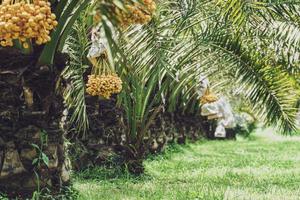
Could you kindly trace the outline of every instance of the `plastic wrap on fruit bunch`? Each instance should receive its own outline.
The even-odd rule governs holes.
[[[93,27],[91,31],[91,41],[92,43],[87,56],[90,59],[100,57],[104,52],[105,54],[106,48],[107,50],[108,45],[107,41],[103,38],[105,38],[105,36],[100,26],[95,26],[97,27]]]
[[[201,114],[202,116],[206,116],[208,120],[217,120],[217,126],[214,134],[216,138],[217,137],[224,138],[226,137],[226,128],[233,128],[237,125],[236,124],[233,112],[229,102],[225,97],[214,94],[209,87],[209,82],[207,78],[206,77],[202,83],[201,87],[199,90],[199,94],[201,94],[200,102],[202,106],[201,107]]]
[[[88,53],[87,57],[90,59],[97,58],[104,54],[107,50],[109,48],[109,44],[104,30],[102,25],[100,24],[91,28],[91,46]],[[108,27],[109,27],[112,34],[112,39],[116,39],[118,35],[117,36],[115,28],[111,23],[107,23]]]
[[[199,86],[196,92],[199,98],[200,98],[204,95],[205,91],[209,88],[210,83],[207,77],[207,76],[201,74],[199,78]]]

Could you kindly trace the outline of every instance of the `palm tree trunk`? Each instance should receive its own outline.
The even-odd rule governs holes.
[[[45,187],[58,189],[63,185],[69,183],[69,176],[67,164],[67,159],[64,142],[64,133],[62,127],[62,115],[64,108],[62,98],[55,93],[56,84],[61,70],[65,65],[64,59],[60,58],[61,63],[56,63],[52,70],[49,66],[36,66],[39,53],[31,55],[24,55],[14,49],[6,49],[0,49],[0,153],[0,191],[4,191],[10,196],[29,195],[39,187],[41,188]],[[38,167],[32,164],[33,160],[41,155],[42,152],[46,154],[49,159],[49,165],[42,164]],[[47,141],[42,141],[42,133],[47,134]],[[33,144],[39,146],[41,150],[31,145]]]

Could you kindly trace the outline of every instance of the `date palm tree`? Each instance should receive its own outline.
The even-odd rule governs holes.
[[[89,5],[93,12],[95,7],[101,14],[101,19],[104,25],[109,21],[117,27],[119,19],[111,11],[117,8],[125,11],[124,3],[128,5],[133,3],[141,5],[139,1],[129,0],[125,2],[118,0],[110,1],[102,0],[98,1],[88,0],[22,0],[18,1],[0,0],[1,10],[0,16],[1,20],[0,75],[0,123],[1,142],[0,155],[0,189],[12,196],[31,194],[34,190],[43,188],[58,189],[69,183],[69,166],[64,138],[65,124],[68,114],[67,108],[74,107],[66,98],[67,107],[65,108],[64,101],[61,89],[63,89],[65,95],[70,94],[73,98],[77,93],[69,93],[67,87],[71,85],[61,77],[61,73],[68,64],[72,64],[73,60],[68,57],[76,55],[69,51],[69,55],[62,53],[66,42],[76,21]],[[81,102],[75,104],[76,111],[80,110]],[[91,15],[87,20],[91,20]],[[86,127],[86,124],[81,126]]]
[[[1,136],[0,155],[0,191],[8,193],[10,197],[31,195],[34,190],[45,188],[50,188],[58,190],[63,186],[68,184],[70,179],[68,159],[64,136],[65,121],[68,113],[64,105],[62,96],[57,88],[63,88],[65,84],[60,76],[68,61],[68,55],[61,53],[67,37],[75,21],[86,7],[93,2],[89,0],[29,1],[14,1],[0,0],[1,16],[0,76],[0,132]],[[19,26],[23,26],[29,16],[40,9],[40,13],[34,14],[26,26],[34,24],[36,19],[44,19],[48,16],[47,21],[39,21],[39,25],[43,28],[37,30],[33,27],[27,30],[28,34],[36,38],[31,40],[28,35],[22,38],[20,33],[13,36],[12,40],[5,41],[13,34],[2,32],[11,27],[12,22]],[[43,32],[43,36],[39,38],[32,33],[39,33]],[[19,8],[25,12],[20,12],[14,8]],[[6,11],[13,12],[9,15]],[[18,27],[13,30],[18,32]],[[37,10],[32,9],[34,5]],[[54,18],[58,22],[53,22]],[[50,8],[44,6],[51,6]]]

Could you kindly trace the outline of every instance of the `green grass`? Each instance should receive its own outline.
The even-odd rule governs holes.
[[[204,141],[184,146],[177,146],[170,149],[165,153],[156,157],[148,159],[145,163],[146,173],[144,176],[136,178],[126,174],[122,174],[112,171],[101,169],[101,168],[83,172],[76,176],[75,187],[79,191],[81,200],[137,200],[141,199],[158,200],[186,200],[190,199],[195,200],[241,199],[246,200],[300,200],[300,139],[297,137],[287,137],[275,136],[267,132],[262,136],[250,140],[226,141]]]

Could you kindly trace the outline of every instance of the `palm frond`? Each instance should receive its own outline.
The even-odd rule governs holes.
[[[209,43],[222,52],[224,52],[223,57],[233,64],[227,65],[226,70],[231,70],[236,72],[235,76],[238,82],[237,83],[244,89],[244,93],[253,105],[254,109],[267,124],[272,124],[278,126],[287,133],[295,129],[295,120],[296,112],[295,103],[299,96],[299,92],[296,88],[289,74],[287,73],[278,66],[276,66],[276,62],[272,61],[273,66],[267,63],[271,63],[268,57],[264,59],[264,55],[259,55],[255,48],[255,45],[249,49],[252,44],[247,43],[247,48],[244,48],[242,43],[239,39],[235,40],[229,37],[222,35],[214,36],[214,42],[210,41]]]
[[[86,63],[87,48],[89,47],[88,35],[86,31],[88,30],[87,25],[84,20],[78,20],[74,25],[71,33],[67,39],[65,47],[65,51],[69,54],[70,58],[69,65],[65,69],[62,74],[62,75],[69,83],[63,94],[66,104],[71,112],[70,122],[73,128],[76,128],[77,132],[80,133],[86,134],[89,128],[89,124],[85,99],[85,85],[84,74],[87,68]]]

